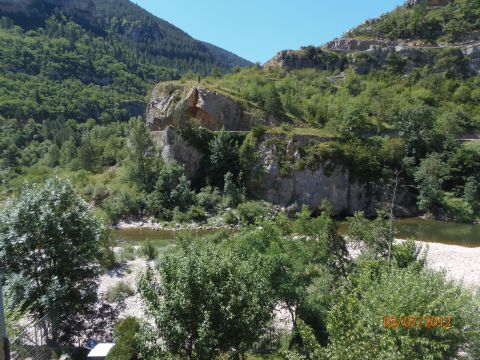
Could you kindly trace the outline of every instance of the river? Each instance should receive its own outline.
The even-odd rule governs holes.
[[[433,220],[427,220],[419,218],[407,218],[395,220],[395,237],[405,239],[413,239],[419,241],[438,243],[468,247],[480,247],[480,225],[463,224]],[[118,243],[137,243],[148,239],[153,241],[160,246],[167,246],[173,244],[179,233],[178,231],[155,230],[146,228],[137,228],[133,229],[113,230],[113,236]],[[194,231],[189,231],[189,233],[201,236],[219,230],[196,230]],[[345,222],[339,222],[339,230],[341,233],[345,232],[347,226]]]

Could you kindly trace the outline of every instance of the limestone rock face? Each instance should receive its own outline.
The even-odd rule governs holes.
[[[326,43],[321,48],[325,50],[338,51],[345,51],[349,52],[356,51],[365,51],[370,49],[374,46],[379,46],[383,47],[396,46],[398,43],[395,41],[381,40],[379,39],[363,40],[352,38],[338,38]]]
[[[363,183],[352,177],[348,169],[339,164],[334,164],[328,161],[318,165],[316,169],[293,169],[286,174],[281,171],[279,160],[279,151],[284,151],[264,141],[258,145],[259,160],[257,170],[262,176],[261,186],[253,190],[259,198],[286,208],[299,208],[304,204],[309,206],[312,211],[316,211],[323,200],[327,200],[332,204],[334,215],[351,215],[356,211],[363,211],[369,216],[374,215],[376,210],[389,200],[390,193],[384,185]],[[411,195],[404,191],[400,191],[397,199],[400,206],[396,210],[397,216],[406,216],[414,214],[416,210]],[[300,156],[298,150],[298,144],[289,142],[286,151],[291,154],[296,162]]]
[[[187,143],[180,134],[176,133],[170,126],[161,131],[152,131],[151,134],[155,144],[160,151],[160,155],[163,161],[175,160],[179,163],[184,165],[186,176],[191,179],[194,179],[200,167],[204,155],[198,150]]]
[[[480,43],[475,43],[477,44],[470,45],[465,48],[463,52],[470,60],[470,68],[478,74],[480,74]]]
[[[147,124],[152,131],[157,131],[165,129],[168,125],[175,125],[181,127],[187,123],[189,119],[193,119],[203,127],[213,131],[217,131],[223,128],[228,131],[241,131],[250,129],[251,119],[244,111],[240,103],[224,95],[200,86],[195,86],[188,89],[184,87],[171,85],[159,84],[154,90],[147,111]]]

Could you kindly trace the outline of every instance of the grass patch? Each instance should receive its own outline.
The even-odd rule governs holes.
[[[108,289],[106,293],[106,297],[107,301],[111,303],[120,302],[124,301],[127,298],[134,295],[135,291],[131,285],[124,281],[121,281],[116,284]]]
[[[159,252],[158,248],[152,241],[146,240],[142,245],[140,249],[140,251],[141,255],[145,257],[149,260],[154,260],[157,256],[158,258]]]
[[[326,129],[314,128],[304,128],[296,127],[285,129],[284,125],[283,127],[271,127],[266,129],[266,133],[273,134],[287,134],[303,136],[331,137],[333,138],[337,136],[332,132]]]

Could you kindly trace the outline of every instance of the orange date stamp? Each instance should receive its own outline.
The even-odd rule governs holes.
[[[383,320],[383,324],[384,328],[392,329],[396,329],[402,327],[408,329],[418,328],[429,329],[433,329],[438,327],[449,328],[452,326],[452,316],[398,316],[384,316]]]

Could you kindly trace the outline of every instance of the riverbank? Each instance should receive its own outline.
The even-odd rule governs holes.
[[[182,224],[160,223],[155,222],[151,219],[144,219],[146,220],[128,221],[121,221],[114,225],[112,229],[119,230],[144,229],[162,231],[181,231],[204,230],[213,230],[232,229],[239,228],[241,225],[230,225],[218,223],[213,224],[191,223]]]
[[[467,287],[477,291],[480,291],[480,247],[472,248],[453,245],[449,245],[438,243],[429,243],[416,241],[416,243],[424,246],[428,246],[427,263],[427,267],[439,271],[445,271],[447,278],[453,280],[461,282]]]
[[[428,246],[427,261],[427,267],[437,271],[444,271],[447,279],[462,283],[466,287],[476,292],[480,292],[480,248],[471,248],[453,245],[449,245],[437,243],[430,243],[415,241],[424,248]],[[136,283],[140,274],[146,270],[147,264],[154,268],[154,262],[147,262],[146,258],[138,257],[133,260],[129,261],[120,268],[106,273],[100,277],[99,294],[105,295],[109,288],[121,281],[128,283],[134,289],[136,289]],[[135,295],[126,298],[120,310],[120,319],[129,316],[146,317],[145,307],[142,300],[135,290]],[[359,253],[358,249],[351,248],[350,253],[352,257],[356,257]],[[121,251],[119,247],[115,251]]]

